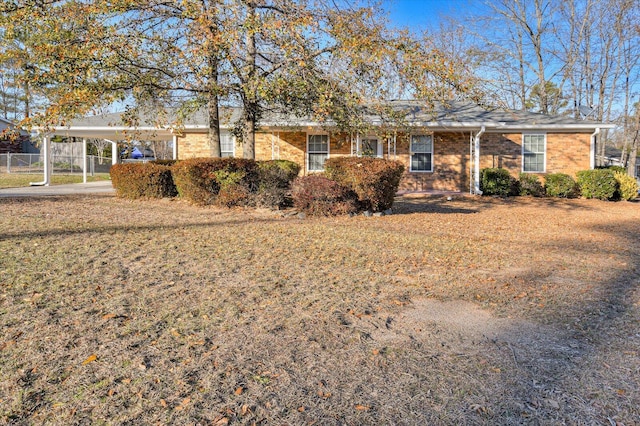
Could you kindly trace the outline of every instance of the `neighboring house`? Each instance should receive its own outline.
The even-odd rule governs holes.
[[[473,104],[456,102],[429,108],[417,101],[395,101],[387,104],[404,118],[393,121],[372,113],[365,117],[369,130],[360,134],[339,132],[331,123],[322,123],[282,115],[266,117],[261,121],[256,137],[256,160],[284,159],[295,161],[302,166],[301,174],[322,172],[325,159],[337,156],[370,156],[398,160],[405,165],[406,171],[399,189],[410,191],[438,190],[479,192],[479,170],[488,167],[504,167],[517,177],[520,172],[541,175],[560,172],[575,176],[576,172],[594,167],[595,150],[600,130],[615,127],[610,124],[576,120],[561,116],[551,116],[518,111],[488,110]],[[141,126],[135,129],[118,126],[108,126],[109,122],[117,122],[117,114],[80,120],[69,127],[57,129],[56,134],[91,137],[117,138],[135,133],[138,140],[147,137],[171,139],[174,145],[174,157],[180,159],[211,156],[211,149],[207,142],[207,124],[205,116],[196,115],[178,131],[168,126],[162,129]],[[222,156],[242,157],[242,147],[231,134],[229,126],[222,126]],[[233,123],[240,110],[230,110],[226,122]]]
[[[0,154],[17,153],[29,152],[29,150],[32,146],[29,140],[29,135],[23,131],[19,131],[19,135],[15,138],[11,138],[1,135],[6,130],[16,129],[14,123],[9,120],[0,117]]]

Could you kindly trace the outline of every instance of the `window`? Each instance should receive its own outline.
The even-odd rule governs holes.
[[[221,157],[234,157],[235,153],[235,144],[233,136],[229,133],[222,133],[221,131],[220,137],[221,153]]]
[[[433,139],[432,135],[411,135],[411,144],[410,148],[411,154],[411,158],[410,171],[415,172],[433,172],[433,166],[432,160],[433,154]]]
[[[360,142],[360,155],[363,156],[375,157],[379,156],[378,141],[376,138],[363,138]]]
[[[329,155],[329,135],[308,135],[308,171],[320,171],[324,170],[324,164]]]
[[[545,172],[545,158],[546,134],[523,134],[523,172]]]

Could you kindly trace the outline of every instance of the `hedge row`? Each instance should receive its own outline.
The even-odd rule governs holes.
[[[638,185],[636,180],[617,168],[602,168],[577,172],[577,180],[566,174],[561,173],[547,174],[544,178],[544,186],[540,181],[539,177],[534,174],[521,173],[518,179],[513,178],[506,169],[498,168],[488,168],[481,171],[481,189],[484,195],[496,195],[505,197],[512,195],[530,195],[538,197],[545,196],[565,198],[571,198],[579,196],[604,200],[632,200],[638,197]]]
[[[295,162],[279,160],[257,162],[252,160],[233,158],[196,158],[176,162],[119,164],[111,168],[112,182],[119,196],[129,198],[153,198],[179,196],[196,205],[247,206],[283,207],[291,203],[299,210],[311,215],[337,215],[366,210],[377,212],[391,208],[404,168],[399,162],[373,158],[361,158],[346,157],[327,160],[325,175],[315,175],[297,178],[300,168]]]
[[[284,160],[258,162],[251,160],[232,158],[197,158],[174,162],[167,162],[163,164],[151,163],[129,163],[114,165],[111,169],[112,182],[118,196],[129,198],[155,198],[179,196],[196,205],[207,205],[214,204],[228,207],[242,205],[256,205],[272,207],[282,207],[287,201],[287,196],[291,183],[300,170],[296,163]]]

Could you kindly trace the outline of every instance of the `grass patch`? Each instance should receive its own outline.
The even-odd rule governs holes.
[[[43,178],[42,174],[0,173],[0,189],[4,188],[25,187],[30,185],[30,182],[40,182]],[[82,174],[77,174],[73,175],[51,175],[51,184],[54,185],[80,183],[83,181]],[[93,176],[87,176],[87,182],[91,182],[109,180],[110,178],[109,173],[100,173]]]
[[[0,205],[0,409],[0,423],[307,424],[440,424],[607,423],[609,418],[630,425],[640,416],[640,360],[639,314],[640,214],[635,203],[609,203],[591,200],[460,198],[399,198],[391,216],[294,219],[267,213],[193,207],[180,200],[133,202],[109,196],[4,199]]]

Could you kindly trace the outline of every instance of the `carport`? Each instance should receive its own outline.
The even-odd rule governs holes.
[[[158,127],[150,125],[134,126],[122,126],[121,113],[112,113],[79,119],[66,126],[60,126],[38,131],[42,138],[42,149],[44,156],[44,176],[43,181],[30,183],[35,186],[49,186],[52,168],[51,137],[57,136],[81,138],[83,142],[83,183],[87,183],[87,140],[92,139],[101,139],[112,143],[112,164],[116,164],[118,160],[117,142],[122,141],[138,140],[143,141],[173,141],[173,158],[177,160],[177,136],[172,127]]]

